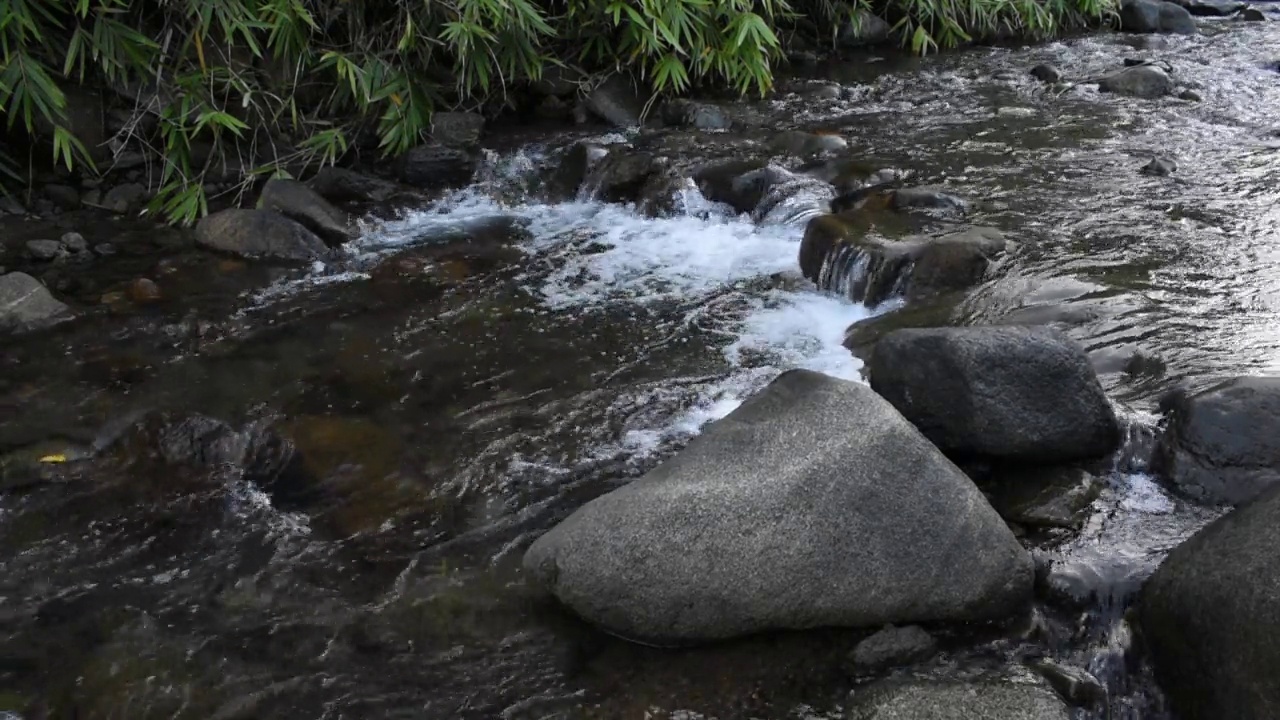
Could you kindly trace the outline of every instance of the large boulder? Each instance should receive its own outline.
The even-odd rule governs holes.
[[[943,681],[886,681],[852,692],[846,717],[850,720],[1068,720],[1071,716],[1069,709],[1052,690],[1036,685],[1003,681],[982,681],[971,683]]]
[[[1119,12],[1120,29],[1137,33],[1198,34],[1198,29],[1193,18],[1188,10],[1176,4],[1159,0],[1122,0]]]
[[[321,239],[304,226],[276,212],[268,210],[230,209],[208,215],[197,224],[195,231],[196,243],[209,249],[243,257],[297,261],[309,261],[325,258],[330,252]]]
[[[1225,17],[1233,15],[1248,7],[1248,3],[1235,0],[1169,0],[1175,4],[1186,9],[1193,16],[1216,17]]]
[[[1007,250],[1009,243],[997,229],[982,227],[966,227],[936,235],[913,234],[897,239],[875,230],[875,220],[868,221],[863,209],[836,214],[822,215],[809,221],[799,251],[799,262],[803,276],[826,289],[842,291],[855,300],[873,305],[899,294],[910,300],[921,300],[972,286],[983,279],[995,260]]]
[[[1221,718],[1272,718],[1280,716],[1280,488],[1273,487],[1246,505],[1216,520],[1175,549],[1143,587],[1137,605],[1138,626],[1155,668],[1157,678],[1181,720],[1217,720]]]
[[[26,331],[48,326],[73,316],[69,307],[53,297],[44,285],[34,278],[24,273],[14,272],[0,275],[0,330],[11,331]]]
[[[340,244],[353,239],[356,233],[347,214],[334,207],[316,191],[307,185],[295,180],[285,179],[270,179],[261,191],[258,205],[260,209],[275,211],[305,226],[330,244]]]
[[[890,406],[866,386],[803,370],[788,371],[729,415],[705,428],[682,452],[643,477],[584,506],[532,544],[523,561],[528,576],[584,618],[619,636],[656,643],[679,643],[729,638],[768,630],[841,626],[876,627],[890,623],[988,620],[1005,617],[1027,602],[1033,580],[1032,561],[974,485]]]
[[[1161,409],[1168,418],[1168,427],[1159,442],[1155,459],[1155,471],[1183,494],[1201,501],[1218,504],[1240,504],[1280,481],[1280,377],[1243,377],[1229,380],[1197,394],[1174,391],[1161,400]]]
[[[1099,89],[1104,92],[1146,99],[1155,99],[1171,94],[1174,88],[1172,79],[1164,69],[1154,65],[1140,65],[1126,68],[1106,76],[1099,81]]]
[[[869,364],[871,386],[887,399],[943,451],[957,457],[1052,463],[1094,458],[1111,453],[1119,444],[1120,430],[1116,417],[1084,350],[1060,331],[1049,327],[998,327],[906,329],[887,334],[876,345]]]

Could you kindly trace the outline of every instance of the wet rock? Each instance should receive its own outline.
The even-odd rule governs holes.
[[[849,658],[851,669],[858,675],[874,674],[893,667],[912,664],[931,658],[937,651],[937,642],[928,632],[917,626],[896,627],[888,626],[860,642],[856,645]]]
[[[138,278],[129,284],[126,294],[130,301],[137,305],[147,305],[159,302],[163,299],[163,295],[158,285],[153,281],[147,278]]]
[[[896,330],[904,328],[935,327],[951,325],[958,298],[943,298],[932,301],[910,303],[901,308],[873,316],[850,325],[846,330],[843,345],[864,362],[870,359],[876,343],[884,336]]]
[[[1048,463],[1097,458],[1113,451],[1119,443],[1121,428],[1083,349],[1059,330],[1043,327],[967,327],[901,330],[887,335],[878,342],[869,364],[871,386],[895,406],[944,452],[957,456]]]
[[[890,207],[896,210],[902,210],[912,208],[925,208],[947,210],[962,214],[967,210],[968,203],[960,198],[941,191],[929,188],[898,188],[893,191]]]
[[[1030,527],[1047,527],[1080,528],[1092,503],[1100,495],[1101,483],[1093,475],[1079,468],[1030,466],[1022,468],[999,468],[982,484],[993,506],[1006,520]]]
[[[477,168],[476,159],[465,150],[434,143],[412,148],[397,160],[397,173],[401,181],[417,188],[430,189],[460,187],[470,183]]]
[[[45,187],[45,194],[60,208],[64,210],[73,210],[79,208],[81,204],[81,200],[79,192],[73,188],[65,185],[52,184]]]
[[[1250,7],[1244,7],[1239,13],[1238,18],[1244,21],[1257,22],[1264,22],[1268,20],[1268,16],[1259,9]]]
[[[1159,33],[1193,35],[1198,33],[1198,29],[1192,16],[1186,9],[1176,4],[1159,0],[1123,0],[1120,5],[1119,16],[1121,29],[1128,32],[1143,33]]]
[[[124,214],[139,210],[147,198],[148,192],[144,185],[137,183],[127,183],[113,188],[106,192],[102,200],[102,206],[109,211]]]
[[[711,201],[728,204],[738,213],[750,213],[757,207],[770,187],[790,176],[789,172],[779,166],[767,165],[758,160],[733,160],[709,165],[697,170],[692,177],[704,197]]]
[[[58,241],[48,240],[31,240],[26,243],[26,249],[29,256],[34,260],[47,262],[55,260],[65,255],[66,251]]]
[[[1099,89],[1104,92],[1146,99],[1155,99],[1171,94],[1173,90],[1173,82],[1166,71],[1153,65],[1141,65],[1124,69],[1100,79]]]
[[[1280,706],[1280,507],[1280,488],[1271,487],[1251,502],[1218,519],[1173,550],[1141,590],[1137,605],[1137,624],[1160,685],[1169,696],[1174,711],[1185,720],[1215,720],[1219,718],[1270,718]]]
[[[981,681],[970,683],[935,681],[884,681],[853,691],[848,700],[847,720],[1070,720],[1069,710],[1051,690],[1034,685],[1002,681]]]
[[[571,146],[562,153],[560,160],[548,183],[548,192],[552,200],[567,200],[575,198],[592,169],[609,151],[599,146],[585,142],[579,142]]]
[[[1191,89],[1187,89],[1178,94],[1178,98],[1185,101],[1199,102],[1203,99],[1200,93]]]
[[[23,273],[14,272],[0,275],[0,330],[17,331],[27,331],[49,326],[72,316],[72,312],[68,306],[54,298],[46,288],[36,279]]]
[[[749,178],[742,179],[750,184],[763,187],[764,191],[755,207],[751,211],[752,220],[760,224],[793,224],[806,223],[812,219],[825,213],[834,195],[834,190],[829,184],[818,179],[789,172],[770,165]]]
[[[118,254],[118,250],[114,244],[110,243],[99,243],[93,247],[93,252],[100,256],[107,257]]]
[[[970,481],[865,385],[792,369],[723,419],[711,424],[678,455],[632,483],[588,503],[535,542],[523,560],[528,576],[586,619],[622,637],[661,643],[704,641],[752,634],[764,630],[1001,618],[1016,611],[1028,598],[1032,581],[1032,561]]]
[[[993,228],[971,227],[935,236],[912,235],[901,239],[893,239],[870,233],[856,212],[821,216],[809,221],[800,249],[799,260],[802,274],[820,287],[845,293],[854,300],[874,305],[899,294],[911,300],[920,300],[971,286],[983,279],[994,261],[1007,249],[1008,243],[1001,233]]]
[[[1108,696],[1107,689],[1093,674],[1082,668],[1070,667],[1049,659],[1041,659],[1031,664],[1067,704],[1075,707],[1092,708],[1105,707]]]
[[[195,229],[196,243],[206,248],[243,257],[299,261],[310,261],[328,256],[328,248],[322,240],[304,226],[276,212],[265,210],[230,209],[211,214],[200,220]]]
[[[773,152],[802,158],[820,154],[835,152],[847,149],[848,144],[845,139],[837,135],[825,133],[813,133],[795,130],[788,130],[780,133],[769,141],[768,146]]]
[[[87,251],[87,242],[83,236],[75,232],[68,232],[63,235],[60,241],[62,246],[69,252],[78,253]]]
[[[1062,73],[1057,67],[1047,64],[1040,64],[1031,69],[1030,74],[1037,79],[1045,83],[1056,83],[1061,81],[1062,77]]]
[[[584,186],[590,195],[606,202],[616,203],[635,202],[642,199],[647,184],[661,169],[654,156],[648,153],[621,148],[615,148],[594,164]]]
[[[641,117],[644,107],[644,101],[631,81],[622,75],[615,74],[595,86],[585,97],[585,106],[591,113],[615,126],[622,128],[638,127],[641,123]]]
[[[1280,481],[1280,377],[1242,377],[1230,380],[1193,395],[1177,389],[1163,397],[1159,406],[1168,419],[1167,430],[1160,439],[1154,460],[1156,472],[1184,495],[1208,503],[1233,505],[1245,502]]]
[[[297,180],[273,178],[266,183],[261,192],[258,205],[259,209],[274,211],[301,224],[328,243],[339,244],[349,241],[356,235],[349,217],[332,205],[313,189]]]
[[[863,10],[859,10],[841,26],[837,39],[838,44],[844,49],[854,49],[883,43],[889,39],[893,27],[885,20],[874,14]]]
[[[1177,164],[1173,159],[1166,157],[1155,157],[1139,170],[1142,174],[1156,176],[1169,176],[1177,170]]]
[[[813,85],[811,91],[810,89],[807,96],[820,100],[839,100],[843,95],[843,89],[838,83],[830,82],[821,82]]]
[[[1169,0],[1175,4],[1186,9],[1192,16],[1213,17],[1226,17],[1237,13],[1247,7],[1246,3],[1233,0]]]
[[[362,202],[384,202],[400,192],[401,188],[393,182],[347,169],[329,166],[322,169],[306,183],[329,202],[357,201]]]
[[[732,125],[732,119],[726,110],[714,104],[678,99],[667,102],[663,107],[662,112],[663,121],[672,126],[693,128],[700,130],[728,130]]]
[[[468,112],[437,112],[432,114],[431,123],[431,137],[435,142],[448,147],[471,147],[478,143],[485,125],[485,118],[478,113]]]

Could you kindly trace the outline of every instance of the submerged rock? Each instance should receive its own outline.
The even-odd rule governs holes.
[[[1173,92],[1173,81],[1165,70],[1153,65],[1140,65],[1124,69],[1102,78],[1099,84],[1099,89],[1104,92],[1146,99],[1153,99],[1166,96]]]
[[[711,424],[678,455],[631,484],[588,503],[532,544],[523,561],[528,576],[590,622],[623,637],[658,643],[705,641],[747,635],[766,630],[845,626],[876,627],[887,623],[997,619],[1011,614],[1029,598],[1033,578],[1030,558],[971,482],[867,386],[803,370],[788,371],[723,419]]]
[[[317,260],[327,256],[328,248],[322,240],[304,226],[278,213],[267,210],[230,209],[211,214],[200,220],[195,229],[196,242],[206,248],[243,257],[299,261]]]
[[[825,133],[813,133],[796,130],[788,130],[780,133],[769,141],[768,146],[773,152],[803,158],[815,155],[839,151],[848,148],[848,143],[844,138],[837,135]]]
[[[970,227],[934,236],[911,235],[901,239],[891,239],[871,231],[867,216],[855,211],[821,216],[809,221],[799,251],[799,263],[803,276],[825,289],[843,292],[855,300],[873,305],[899,294],[911,300],[918,300],[972,286],[984,278],[992,264],[1008,247],[1007,239],[995,228]]]
[[[1061,81],[1062,77],[1062,73],[1057,67],[1047,64],[1041,64],[1032,68],[1030,72],[1031,75],[1042,82],[1051,84]]]
[[[1212,522],[1172,552],[1143,587],[1137,603],[1137,624],[1160,683],[1182,720],[1215,720],[1227,718],[1272,718],[1280,704],[1280,488],[1272,487],[1248,504]]]
[[[1111,453],[1120,441],[1120,429],[1115,414],[1083,349],[1059,330],[1043,327],[1003,326],[899,330],[884,337],[876,346],[869,365],[871,386],[887,399],[943,451],[955,456],[1049,463],[1095,458]]]
[[[930,634],[921,628],[915,625],[903,627],[889,626],[859,642],[855,647],[849,658],[852,671],[858,675],[873,674],[897,666],[906,665],[929,659],[937,652],[937,642]]]
[[[355,234],[347,215],[332,205],[310,187],[298,181],[286,179],[271,179],[266,183],[261,192],[258,205],[260,209],[275,211],[303,225],[329,243],[338,244],[351,240]]]
[[[984,681],[970,683],[935,681],[885,681],[855,691],[849,696],[847,720],[1070,720],[1070,711],[1053,692],[1045,688],[1023,683]]]
[[[1186,9],[1174,3],[1161,0],[1123,0],[1120,5],[1119,13],[1120,27],[1123,31],[1139,33],[1159,33],[1192,35],[1199,32],[1192,15]]]
[[[1156,472],[1182,494],[1203,502],[1218,504],[1240,504],[1280,482],[1280,377],[1240,377],[1193,395],[1180,390],[1169,393],[1161,402],[1161,409],[1168,419],[1167,429],[1160,439],[1154,460]]]
[[[1170,158],[1164,157],[1154,157],[1151,161],[1140,169],[1141,174],[1156,176],[1167,176],[1175,172],[1177,168],[1176,161]]]
[[[28,331],[48,326],[72,317],[71,309],[65,304],[54,298],[45,286],[29,275],[17,272],[0,275],[0,330],[9,331]]]

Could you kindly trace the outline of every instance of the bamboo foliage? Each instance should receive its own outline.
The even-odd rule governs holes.
[[[177,223],[190,223],[207,212],[206,181],[216,168],[234,167],[240,192],[262,175],[285,173],[288,168],[334,163],[371,136],[382,155],[395,156],[425,140],[436,108],[462,106],[475,108],[508,102],[513,89],[540,78],[547,67],[567,65],[586,72],[632,71],[658,94],[679,94],[703,84],[726,85],[743,94],[769,91],[785,30],[804,18],[831,29],[872,8],[892,21],[901,43],[919,54],[960,44],[1003,28],[1041,37],[1103,15],[1112,0],[745,0],[147,0],[0,0],[0,105],[8,130],[51,141],[55,162],[88,173],[103,171],[93,161],[104,149],[86,147],[71,130],[65,89],[76,84],[103,87],[134,105],[135,115],[112,145],[140,147],[158,169],[160,190],[149,210]],[[19,164],[0,154],[0,173],[20,182]]]

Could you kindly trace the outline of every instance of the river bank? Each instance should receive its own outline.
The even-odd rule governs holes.
[[[1272,111],[1280,91],[1271,63],[1277,24],[1214,20],[1196,37],[1091,36],[1039,47],[978,49],[938,57],[818,67],[767,102],[727,106],[733,116],[757,119],[740,130],[628,136],[600,127],[499,141],[471,186],[367,223],[344,255],[311,267],[252,262],[198,250],[193,235],[79,214],[7,234],[0,265],[41,277],[80,317],[4,343],[0,443],[6,461],[0,546],[6,564],[2,665],[6,709],[28,716],[353,717],[840,717],[856,679],[845,664],[864,632],[789,633],[683,651],[639,647],[598,634],[528,591],[518,565],[526,547],[572,511],[650,469],[787,369],[802,367],[855,381],[866,368],[844,347],[846,329],[870,318],[906,324],[920,306],[868,306],[805,281],[797,261],[810,195],[776,220],[742,218],[685,185],[665,217],[591,199],[553,199],[542,192],[565,150],[584,139],[618,157],[670,158],[674,167],[778,154],[793,171],[836,166],[770,151],[786,130],[843,137],[836,158],[971,202],[967,223],[996,227],[1016,244],[999,267],[928,320],[983,325],[1015,312],[1073,311],[1067,332],[1083,346],[1132,435],[1112,467],[1095,473],[1097,495],[1075,528],[1027,529],[1027,540],[1060,566],[1072,592],[1037,594],[1042,630],[976,628],[936,632],[941,652],[900,674],[950,679],[988,675],[1035,678],[1028,664],[1039,655],[1093,673],[1107,686],[1110,717],[1162,718],[1164,699],[1128,642],[1123,613],[1133,593],[1169,550],[1219,513],[1175,494],[1146,472],[1158,396],[1181,383],[1204,388],[1222,377],[1276,371],[1277,161]],[[1169,64],[1179,87],[1197,91],[1202,101],[1108,95],[1085,83],[1053,91],[1029,72],[1052,63],[1069,82],[1118,70],[1126,57]],[[122,251],[44,261],[24,255],[27,239],[58,239],[77,231],[90,252],[107,242]],[[298,447],[304,468],[280,472],[272,433]],[[1139,173],[1156,154],[1177,160],[1172,177]],[[140,277],[157,284],[160,300],[133,287]]]

